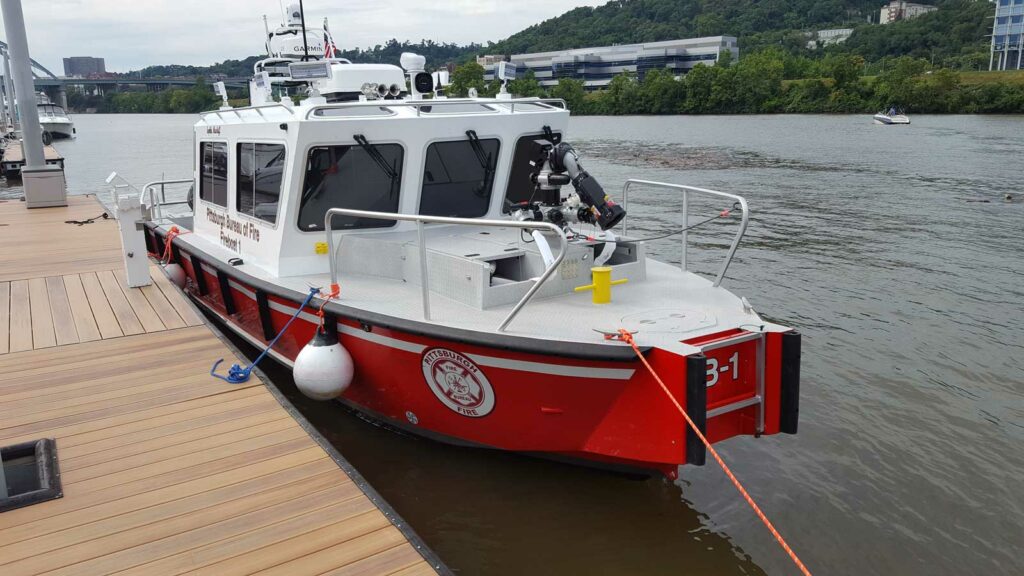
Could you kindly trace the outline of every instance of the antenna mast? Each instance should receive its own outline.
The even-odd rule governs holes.
[[[300,21],[302,29],[303,43],[304,52],[303,61],[309,61],[309,55],[308,40],[306,32],[306,27],[304,15],[304,10],[302,0],[299,0],[300,14]]]

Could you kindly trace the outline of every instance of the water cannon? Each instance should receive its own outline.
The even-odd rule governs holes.
[[[543,219],[560,226],[575,221],[596,224],[603,230],[614,228],[626,215],[626,211],[609,197],[595,178],[580,166],[578,155],[570,144],[562,142],[555,144],[548,140],[536,140],[540,152],[534,163],[535,170],[531,177],[535,187],[534,197],[539,199],[539,203],[550,208],[546,211],[530,206],[529,210],[543,215]],[[561,187],[571,183],[576,193],[566,198],[561,198]]]

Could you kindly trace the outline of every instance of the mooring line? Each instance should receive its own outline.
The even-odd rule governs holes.
[[[633,338],[633,334],[624,329],[620,329],[617,335],[611,337],[625,342],[631,346],[638,357],[683,417],[689,426],[693,430],[736,488],[783,549],[799,569],[804,576],[811,576],[810,572],[742,485],[731,470],[692,420],[686,411],[680,404],[644,356]]]

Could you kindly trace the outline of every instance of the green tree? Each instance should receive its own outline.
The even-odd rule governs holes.
[[[545,93],[539,82],[536,78],[533,70],[527,70],[523,78],[510,81],[507,88],[510,93],[517,97],[543,97]]]
[[[460,66],[456,67],[451,76],[451,82],[447,89],[447,93],[451,96],[458,97],[467,97],[470,88],[474,88],[481,94],[485,91],[486,87],[484,79],[484,68],[475,62],[468,62]]]
[[[649,114],[670,114],[678,111],[686,99],[686,86],[681,82],[676,80],[674,74],[667,69],[653,69],[646,72],[640,87],[640,93],[642,112]]]
[[[561,78],[556,86],[551,89],[550,95],[555,98],[560,98],[565,101],[570,111],[577,114],[584,114],[588,113],[586,98],[585,81],[568,78]]]
[[[836,54],[827,56],[821,64],[823,72],[834,80],[834,84],[837,89],[843,89],[853,85],[858,82],[865,63],[863,58],[859,56],[847,54]]]

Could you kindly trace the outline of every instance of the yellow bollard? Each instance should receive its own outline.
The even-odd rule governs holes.
[[[576,292],[592,290],[592,302],[595,304],[606,304],[611,302],[611,286],[626,283],[629,279],[623,279],[612,281],[611,278],[612,267],[592,267],[592,284],[574,288]]]

